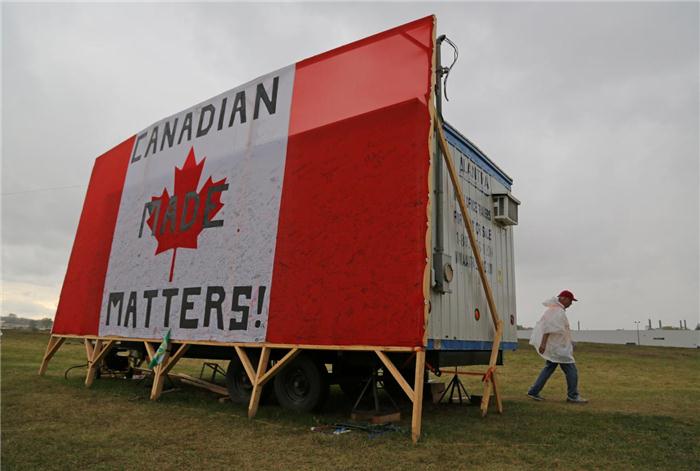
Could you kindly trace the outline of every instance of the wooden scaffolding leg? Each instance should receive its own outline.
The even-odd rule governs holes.
[[[92,340],[86,338],[85,340],[84,338],[84,347],[85,345],[86,354],[88,362],[90,362],[93,356],[93,349],[94,351]]]
[[[169,350],[166,350],[165,354],[161,363],[154,368],[155,375],[153,381],[150,397],[151,400],[157,400],[160,396],[162,394],[165,378],[170,371],[181,358],[182,358],[189,348],[189,344],[181,344],[177,351],[171,356]]]
[[[412,413],[412,442],[416,444],[420,437],[421,432],[422,418],[423,386],[425,370],[425,351],[422,349],[416,353],[416,361],[414,387],[412,389],[403,376],[383,351],[377,350],[375,352],[390,373],[401,387],[413,404]]]
[[[416,363],[415,376],[414,393],[412,417],[412,440],[415,445],[419,439],[421,434],[422,418],[423,388],[424,384],[425,360],[425,350],[421,350],[416,353]]]
[[[253,383],[254,387],[249,406],[248,414],[251,419],[256,415],[262,390],[265,384],[284,367],[294,359],[301,351],[299,348],[293,348],[283,357],[275,363],[273,367],[267,370],[267,363],[269,362],[270,350],[268,347],[263,347],[263,349],[257,371],[254,376]],[[240,355],[250,379],[253,370],[244,351],[236,346],[237,351]],[[248,366],[245,366],[247,361]]]
[[[153,377],[153,382],[150,397],[151,400],[157,400],[160,396],[162,392],[163,388],[164,380],[164,376],[163,372],[165,365],[168,361],[170,356],[170,352],[169,347],[165,352],[161,363],[156,365],[153,369],[154,376]]]
[[[145,341],[144,344],[146,350],[148,363],[150,363],[155,355],[156,350],[154,349],[153,345],[149,342]]]
[[[97,339],[93,347],[86,338],[86,350],[88,353],[88,369],[85,382],[86,387],[90,387],[94,381],[96,373],[100,363],[116,342],[114,340],[110,340],[105,345],[102,339]]]
[[[492,378],[494,396],[495,396],[497,408],[499,414],[503,414],[503,410],[500,392],[498,386],[496,379],[496,372],[494,371]]]
[[[414,391],[396,367],[386,355],[385,353],[379,350],[375,350],[375,352],[386,367],[393,377],[403,390],[408,397],[411,402],[415,402],[415,395]]]
[[[466,200],[461,189],[461,184],[455,168],[449,147],[445,138],[441,123],[436,121],[436,127],[438,142],[444,157],[450,179],[454,188],[469,240],[489,309],[494,328],[494,337],[488,371],[484,378],[485,383],[481,406],[482,416],[486,415],[492,387],[496,389],[496,383],[492,380],[495,376],[496,363],[502,332],[502,323],[498,314],[491,287],[486,274],[480,251],[469,212],[466,206]],[[500,395],[495,391],[500,412],[502,408],[500,402]]]
[[[485,381],[484,391],[480,408],[482,413],[482,417],[486,416],[488,412],[488,408],[490,396],[492,392],[495,398],[498,412],[502,414],[503,412],[503,408],[500,393],[497,385],[496,376],[496,372],[494,369],[491,373],[491,376],[489,380]]]
[[[481,403],[480,407],[483,418],[487,415],[491,392],[492,382],[490,378],[484,380],[484,389]],[[491,371],[490,374],[494,374]]]
[[[262,390],[262,385],[260,384],[260,380],[265,374],[270,355],[270,348],[265,346],[262,350],[259,360],[254,383],[248,410],[248,417],[252,418],[256,415]]]
[[[247,354],[243,348],[238,346],[233,346],[243,366],[249,380],[251,384],[255,384],[256,376],[255,370],[254,370]]]
[[[89,338],[85,340],[86,353],[88,357],[88,366],[85,383],[86,387],[89,387],[93,384],[96,373],[97,364],[95,364],[93,360],[95,356],[95,352],[99,352],[102,347],[102,340],[98,338],[95,342],[94,347]]]
[[[43,359],[39,368],[38,373],[41,377],[45,374],[48,364],[51,359],[64,342],[66,337],[58,337],[52,335],[49,340]]]
[[[497,388],[496,377],[496,367],[502,332],[502,325],[499,319],[496,324],[496,330],[494,336],[489,364],[489,368],[487,372],[484,376],[484,391],[482,397],[481,407],[482,417],[487,415],[490,398],[492,390],[495,396],[499,413],[502,413],[502,405],[500,397],[500,393]]]

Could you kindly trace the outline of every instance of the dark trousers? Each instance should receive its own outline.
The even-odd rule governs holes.
[[[573,399],[577,398],[579,395],[577,387],[578,387],[578,373],[575,363],[557,363],[546,360],[545,366],[540,373],[535,382],[528,392],[527,394],[538,395],[545,385],[549,378],[558,366],[562,369],[566,377],[567,387],[567,394],[568,398]]]

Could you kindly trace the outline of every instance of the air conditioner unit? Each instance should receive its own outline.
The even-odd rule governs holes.
[[[520,205],[520,201],[515,198],[509,193],[501,193],[497,194],[491,194],[494,202],[494,220],[498,223],[505,226],[518,224],[518,206]]]

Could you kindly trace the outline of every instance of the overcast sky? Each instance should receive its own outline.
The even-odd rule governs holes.
[[[515,229],[517,303],[519,323],[532,326],[543,310],[539,302],[564,288],[572,290],[581,301],[568,311],[573,325],[580,319],[583,328],[634,328],[633,320],[678,325],[681,318],[694,327],[699,317],[699,89],[699,3],[588,3],[294,4],[82,4],[70,5],[2,4],[2,312],[40,318],[54,315],[93,162],[97,156],[156,121],[263,74],[340,45],[432,13],[437,15],[438,34],[446,34],[459,48],[459,59],[449,79],[444,115],[514,179],[513,194],[522,201],[519,224]]]

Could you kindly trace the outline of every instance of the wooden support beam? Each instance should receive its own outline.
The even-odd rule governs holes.
[[[247,354],[243,348],[236,345],[234,348],[243,366],[246,373],[251,384],[254,384],[255,380],[255,376],[256,374],[254,370]]]
[[[153,369],[154,376],[153,377],[153,382],[150,395],[150,400],[157,400],[162,393],[165,376],[163,372],[168,362],[172,345],[170,340],[167,345],[161,361],[160,363],[156,365]]]
[[[92,348],[92,355],[88,360],[88,368],[85,383],[86,387],[91,387],[94,381],[100,363],[116,342],[115,340],[109,340],[105,345],[103,340],[98,338]],[[88,342],[86,342],[86,351],[91,351],[88,346]]]
[[[65,337],[58,337],[52,335],[49,340],[46,350],[39,368],[38,373],[41,377],[44,375],[48,366],[48,363],[65,341]]]
[[[150,363],[155,355],[155,350],[153,346],[150,342],[144,342],[145,347],[147,354],[149,363]]]
[[[107,342],[107,344],[98,352],[94,352],[93,358],[93,362],[97,363],[101,362],[114,345],[116,342],[115,340],[111,340]]]
[[[494,371],[493,375],[491,380],[493,384],[493,390],[496,401],[497,409],[500,415],[503,413],[503,409],[501,397],[500,393],[496,379],[496,372]]]
[[[167,364],[163,370],[162,374],[165,375],[169,373],[175,365],[183,356],[189,348],[189,344],[185,343],[180,346],[174,355],[173,355],[168,359]]]
[[[274,364],[272,368],[265,373],[259,380],[259,385],[261,388],[265,384],[278,372],[288,363],[296,357],[300,352],[299,348],[294,348],[288,352],[285,356]]]
[[[403,376],[395,366],[392,361],[388,358],[386,354],[379,350],[375,350],[375,352],[391,374],[400,386],[411,401],[413,402],[415,396],[414,391],[406,381]]]
[[[95,378],[97,365],[92,361],[95,356],[95,352],[99,352],[101,350],[103,341],[101,339],[97,339],[92,349],[92,353],[88,359],[88,366],[85,383],[86,387],[90,387],[93,383]],[[86,343],[86,350],[89,351],[88,345]]]
[[[502,323],[498,314],[492,290],[485,271],[479,247],[477,242],[469,212],[466,206],[466,202],[453,161],[441,124],[437,122],[436,126],[439,145],[443,154],[451,181],[455,191],[460,209],[467,231],[471,249],[475,259],[482,284],[486,297],[494,330],[494,336],[489,364],[489,368],[492,372],[489,378],[485,379],[484,391],[481,404],[482,416],[486,415],[492,387],[496,387],[491,378],[495,377],[495,370],[502,332]]]
[[[437,121],[437,133],[439,144],[445,160],[450,178],[458,198],[457,198],[462,216],[466,227],[471,248],[474,255],[483,288],[485,292],[494,327],[497,328],[499,318],[491,288],[485,272],[483,262],[478,244],[476,238],[470,215],[466,206],[466,202],[453,161],[441,124]]]
[[[92,340],[86,338],[85,340],[84,338],[84,344],[86,352],[88,362],[90,362],[94,354],[94,350]]]
[[[502,321],[499,319],[497,322],[497,324],[494,336],[493,345],[489,361],[489,367],[495,367],[497,363],[498,356],[500,344],[503,332]]]
[[[490,372],[484,382],[484,391],[482,395],[482,400],[480,408],[482,413],[482,417],[487,415],[490,398],[492,390],[495,394],[499,413],[502,413],[502,404],[500,400],[500,393],[496,390],[497,387],[495,379],[496,375],[496,366],[498,355],[498,351],[502,333],[502,327],[501,322],[499,319],[494,338],[489,364],[489,370]]]
[[[419,439],[421,434],[422,418],[422,408],[424,383],[425,363],[425,351],[420,349],[416,354],[415,378],[412,417],[412,440],[415,445]]]
[[[484,381],[484,390],[482,394],[482,398],[480,406],[482,417],[486,417],[490,400],[492,386],[492,382],[489,380]]]
[[[298,348],[304,350],[335,350],[358,351],[373,351],[379,348],[386,352],[414,352],[414,347],[401,346],[367,345],[324,345],[302,344],[287,344],[265,343],[265,346],[275,349],[285,349]],[[221,347],[231,347],[238,346],[248,348],[260,348],[264,345],[257,341],[257,343],[235,342],[203,341],[188,340],[187,343],[191,345],[201,345]],[[106,340],[137,342],[151,342],[160,343],[159,339],[137,337],[115,336],[102,336],[101,339]],[[78,339],[82,340],[86,338],[95,339],[99,337],[93,336],[62,334],[60,337],[68,339]]]
[[[186,343],[181,344],[177,351],[171,357],[170,350],[172,343],[170,343],[167,348],[162,361],[160,364],[155,366],[153,383],[150,395],[150,400],[157,400],[163,392],[164,380],[169,372],[188,350],[190,345]]]
[[[160,395],[162,394],[165,376],[162,373],[163,365],[162,363],[155,366],[153,370],[154,373],[153,382],[150,394],[150,400],[155,400],[159,399]],[[167,352],[166,352],[164,360],[167,359]]]
[[[153,369],[154,374],[150,397],[151,400],[157,400],[162,393],[164,382],[165,376],[162,372],[164,368],[165,363],[169,357],[169,351],[166,350],[163,359],[162,363],[156,365]]]
[[[248,417],[252,418],[256,415],[262,390],[262,385],[260,384],[260,380],[265,374],[269,360],[271,349],[265,345],[262,349],[257,368],[255,379],[248,410]]]

